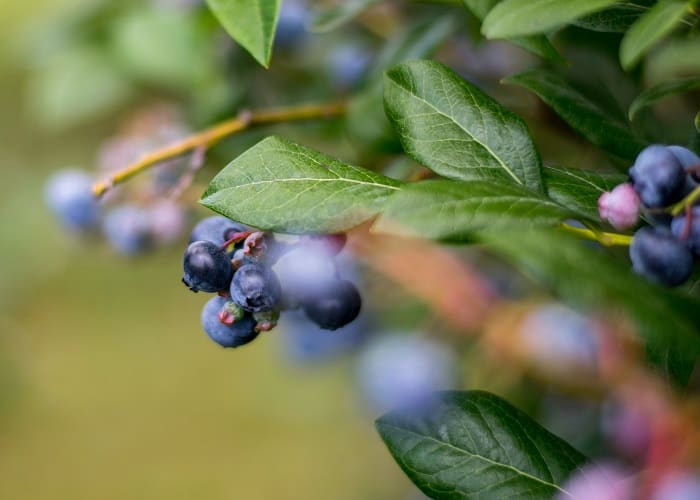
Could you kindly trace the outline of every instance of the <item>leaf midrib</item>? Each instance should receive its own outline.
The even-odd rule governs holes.
[[[281,178],[242,183],[238,183],[234,185],[225,187],[218,190],[210,196],[219,192],[232,189],[244,188],[251,186],[267,184],[273,184],[289,182],[325,182],[348,183],[390,189],[400,191],[400,187],[387,184],[374,183],[362,181],[339,177],[337,178],[315,178],[302,177],[298,178]]]
[[[400,84],[392,77],[389,77],[395,85],[413,97],[424,103],[438,114],[444,117],[455,124],[477,143],[481,146],[494,158],[495,158],[505,171],[519,184],[523,185],[524,183],[502,160],[499,156],[494,153],[490,147],[478,139],[465,128],[457,121],[437,108],[432,104]]]
[[[436,439],[430,436],[424,435],[399,426],[384,422],[379,422],[378,425],[392,428],[402,432],[407,433],[438,444],[473,458],[478,459],[496,466],[511,470],[517,474],[550,487],[552,487],[569,496],[573,496],[571,493],[559,486],[527,473],[511,465],[498,462],[483,456],[458,447],[450,443]]]

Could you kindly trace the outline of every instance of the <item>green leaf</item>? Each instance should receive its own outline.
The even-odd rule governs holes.
[[[664,98],[672,95],[689,91],[695,89],[700,88],[700,77],[689,77],[661,83],[643,92],[637,96],[630,106],[629,111],[629,119],[633,120],[639,111],[654,104],[658,101]]]
[[[374,4],[379,0],[345,0],[316,14],[313,19],[310,26],[311,31],[322,33],[331,31],[347,23]]]
[[[592,248],[579,240],[560,231],[539,229],[530,231],[482,232],[479,237],[485,244],[529,272],[564,298],[581,307],[626,312],[636,323],[638,333],[645,344],[650,362],[680,384],[686,384],[700,350],[700,302],[685,295],[657,286],[632,273],[629,261],[620,260],[597,248]]]
[[[482,32],[488,39],[499,38],[510,38],[549,32],[588,14],[595,12],[615,3],[615,0],[505,0],[492,9],[483,21]]]
[[[569,476],[586,461],[586,457],[564,441],[537,424],[533,419],[498,396],[483,391],[449,392],[437,392],[424,406],[429,410],[397,409],[377,419],[376,428],[395,460],[416,486],[432,499],[513,498],[547,499],[561,493],[568,494],[561,486]]]
[[[671,31],[682,20],[687,8],[687,1],[666,0],[658,3],[636,21],[622,39],[620,47],[620,60],[623,68],[628,69],[635,65],[646,52],[663,37]]]
[[[593,102],[558,75],[545,70],[531,70],[508,77],[503,82],[518,85],[528,89],[536,94],[576,131],[597,146],[621,158],[632,161],[645,145],[629,130],[628,124],[623,124],[608,115],[604,109]]]
[[[515,38],[509,39],[510,42],[543,58],[559,63],[565,61],[546,36],[542,35],[534,35],[536,36]],[[500,0],[463,0],[466,7],[482,22],[488,13]]]
[[[31,113],[44,126],[55,129],[83,124],[91,120],[113,113],[131,97],[133,90],[131,83],[115,66],[105,52],[92,48],[80,46],[73,47],[51,58],[37,70],[28,86],[27,93],[27,105]]]
[[[268,67],[272,53],[272,46],[280,8],[281,0],[206,0],[209,7],[229,34],[233,38],[242,46],[264,67]]]
[[[538,191],[542,191],[541,161],[524,122],[518,117],[442,64],[434,61],[413,61],[393,68],[386,73],[384,80],[384,106],[388,117],[399,136],[406,152],[417,161],[441,175],[459,180],[488,179],[514,182]]]
[[[476,180],[468,182],[445,180],[430,180],[407,185],[390,199],[373,229],[377,231],[408,236],[418,236],[449,241],[468,241],[473,231],[487,228],[552,226],[574,215],[572,211],[541,195],[519,185]]]
[[[699,135],[700,133],[700,110],[696,115],[694,121],[694,125]]]
[[[543,171],[548,197],[581,216],[594,221],[600,221],[597,202],[603,192],[612,190],[616,186],[626,181],[628,176],[621,174],[604,174],[587,170],[546,166]]]
[[[639,2],[637,3],[629,3],[614,5],[604,10],[593,13],[578,19],[573,24],[579,27],[593,31],[615,33],[623,33],[627,31],[641,15],[649,9],[644,3]],[[652,2],[646,1],[647,4]]]
[[[268,137],[240,155],[215,176],[204,193],[200,202],[211,209],[232,219],[266,230],[289,233],[333,233],[347,230],[376,215],[381,209],[389,196],[400,190],[399,182],[362,168],[348,165],[316,151],[277,137]]]

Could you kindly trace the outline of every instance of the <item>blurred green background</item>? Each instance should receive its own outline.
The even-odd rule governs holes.
[[[17,499],[144,498],[269,499],[404,499],[413,491],[375,433],[372,414],[363,408],[353,384],[353,366],[350,360],[309,368],[293,366],[282,358],[274,335],[264,335],[248,348],[231,352],[216,348],[201,331],[198,317],[206,296],[190,294],[180,283],[180,244],[134,260],[120,258],[99,241],[75,242],[56,226],[42,199],[43,184],[50,172],[67,165],[91,166],[100,141],[115,130],[109,119],[59,131],[39,127],[27,108],[26,90],[33,76],[27,71],[25,47],[69,7],[79,6],[81,0],[33,0],[0,3],[0,58],[1,90],[0,139],[2,147],[0,202],[0,497]]]

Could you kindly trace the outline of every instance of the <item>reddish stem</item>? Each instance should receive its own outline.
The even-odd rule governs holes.
[[[220,247],[225,250],[229,245],[234,244],[246,239],[253,232],[249,231],[239,232],[233,233],[230,239],[223,243],[224,244]]]
[[[684,241],[687,240],[690,234],[692,224],[692,220],[693,214],[691,206],[685,206],[685,214],[686,216],[684,225],[683,230],[681,234],[680,239]]]

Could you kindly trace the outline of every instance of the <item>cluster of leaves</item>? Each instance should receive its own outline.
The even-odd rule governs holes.
[[[200,201],[206,206],[236,220],[277,232],[340,232],[372,219],[372,231],[402,236],[418,236],[451,243],[480,244],[526,270],[567,301],[587,310],[606,306],[621,309],[634,319],[651,363],[677,383],[687,382],[700,349],[698,299],[688,293],[660,289],[631,274],[627,261],[608,249],[590,247],[557,229],[561,222],[574,219],[597,231],[604,229],[596,208],[599,195],[625,179],[625,175],[545,165],[524,121],[443,64],[429,60],[415,60],[387,68],[381,78],[384,111],[407,156],[434,172],[434,179],[415,182],[398,181],[375,171],[345,163],[310,148],[274,136],[266,138],[235,159],[214,178]],[[487,38],[508,40],[544,58],[543,66],[513,75],[503,81],[531,90],[577,133],[610,155],[612,162],[626,168],[647,142],[664,140],[657,125],[649,132],[634,121],[647,113],[649,107],[669,95],[700,87],[700,77],[689,76],[665,81],[640,91],[639,78],[622,73],[635,67],[649,51],[672,32],[685,43],[698,43],[689,35],[698,19],[694,3],[682,1],[650,2],[523,0],[465,0]],[[563,480],[587,459],[500,398],[480,392],[438,394],[429,414],[398,410],[377,420],[378,429],[399,465],[424,492],[434,498],[460,498],[487,492],[494,497],[518,496],[547,497],[562,491]],[[279,1],[242,2],[210,0],[209,4],[232,36],[263,64],[269,63]],[[620,69],[607,65],[591,80],[591,66],[586,64],[589,80],[560,64],[568,58],[551,43],[554,33],[563,29],[562,40],[591,40],[619,52]],[[337,26],[377,2],[355,1],[322,13],[316,21],[327,28]],[[370,84],[354,107],[378,94],[379,84]],[[600,89],[600,81],[619,77],[623,83]],[[697,131],[693,130],[690,146],[697,146]]]

